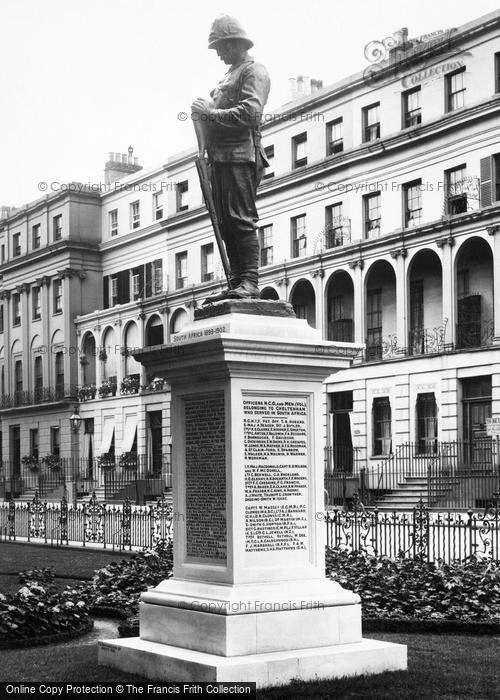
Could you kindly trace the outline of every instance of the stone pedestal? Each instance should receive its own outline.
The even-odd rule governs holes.
[[[283,302],[226,302],[198,311],[197,318],[166,346],[145,349],[136,356],[154,376],[165,376],[171,385],[172,407],[174,522],[174,576],[140,596],[140,638],[99,642],[99,663],[156,679],[175,681],[256,681],[260,688],[301,679],[325,678],[406,668],[406,647],[361,638],[361,607],[357,596],[324,577],[325,524],[323,515],[324,379],[331,373],[348,366],[357,349],[353,344],[327,342],[303,320],[295,319],[290,306]]]

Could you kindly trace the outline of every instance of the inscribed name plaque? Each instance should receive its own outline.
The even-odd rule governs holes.
[[[244,466],[245,476],[245,552],[307,551],[308,546],[307,524],[308,520],[308,398],[283,395],[267,396],[245,395],[243,401]]]
[[[227,556],[226,487],[225,405],[223,391],[184,399],[184,409],[186,480],[185,498],[186,518],[186,555],[190,557],[225,561]]]

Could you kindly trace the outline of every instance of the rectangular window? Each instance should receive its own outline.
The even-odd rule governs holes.
[[[424,393],[417,396],[416,411],[417,431],[417,449],[419,454],[434,454],[437,450],[437,406],[434,393]]]
[[[382,359],[382,318],[381,289],[369,289],[367,292],[367,327],[366,350],[366,356],[367,360],[377,360]]]
[[[306,214],[291,218],[291,257],[294,258],[306,256],[307,243],[306,232]]]
[[[40,458],[39,457],[39,433],[38,429],[30,429],[30,455],[36,459]]]
[[[187,252],[176,253],[175,263],[176,275],[176,289],[180,289],[186,287],[188,282],[187,271]]]
[[[160,259],[153,261],[153,294],[161,294],[163,291],[163,261]]]
[[[12,296],[12,302],[13,324],[15,326],[20,325],[21,321],[20,302],[20,297],[19,293],[14,293]]]
[[[421,224],[422,208],[421,194],[422,186],[421,180],[417,180],[403,185],[404,209],[404,227],[408,228],[417,226]]]
[[[43,401],[43,378],[42,357],[37,355],[34,359],[34,397],[36,403]]]
[[[206,282],[211,281],[214,277],[214,248],[213,243],[201,246],[201,281]]]
[[[4,306],[2,302],[0,302],[0,333],[3,333],[4,331]]]
[[[112,237],[118,235],[118,209],[113,209],[108,214],[108,223],[109,235]]]
[[[55,353],[55,380],[56,398],[59,399],[64,397],[64,354],[61,350]]]
[[[380,236],[381,214],[381,196],[379,192],[363,196],[364,216],[364,228],[365,238],[374,238]]]
[[[57,241],[62,239],[62,215],[57,215],[53,217],[53,241]]]
[[[455,168],[445,171],[445,185],[446,211],[450,216],[467,212],[467,194],[466,171],[466,166],[462,165]]]
[[[132,289],[133,299],[135,300],[139,298],[141,296],[140,291],[140,275],[138,274],[133,274],[132,277]]]
[[[50,427],[50,438],[51,436],[50,445],[50,450],[52,455],[59,457],[60,455],[60,431],[59,427]]]
[[[391,407],[389,397],[378,397],[373,399],[372,415],[373,419],[373,455],[389,455],[392,451]]]
[[[19,395],[19,393],[23,391],[23,379],[22,364],[22,360],[16,360],[14,367],[14,388],[15,392]]]
[[[56,314],[62,312],[62,279],[53,279],[53,313]]]
[[[296,168],[301,167],[307,165],[307,155],[306,151],[307,143],[307,132],[304,132],[292,138],[292,168]]]
[[[267,160],[269,164],[265,169],[263,175],[263,179],[268,179],[274,176],[274,144],[269,146],[265,147],[265,155]]]
[[[258,228],[260,251],[260,266],[265,266],[273,264],[273,240],[272,231],[273,229],[272,224]]]
[[[415,126],[421,123],[422,119],[420,102],[421,94],[421,87],[416,88],[402,93],[402,128],[407,128]]]
[[[40,248],[41,244],[41,224],[37,224],[32,226],[32,247],[34,250]]]
[[[130,204],[130,229],[136,229],[140,227],[140,201],[135,201]]]
[[[335,120],[327,123],[327,155],[333,155],[341,152],[344,150],[343,145],[343,121],[341,117]]]
[[[153,193],[153,221],[157,221],[163,218],[163,192]]]
[[[445,75],[446,105],[446,112],[457,110],[465,105],[465,67]]]
[[[374,141],[380,137],[380,119],[379,115],[380,103],[375,103],[363,108],[362,113],[363,132],[362,137],[363,135],[362,141],[367,142]]]
[[[110,306],[113,306],[118,303],[118,278],[114,276],[110,278],[109,292],[110,290]]]
[[[344,241],[344,231],[343,226],[344,222],[343,213],[343,206],[342,201],[329,206],[325,208],[326,221],[325,240],[324,244],[326,249],[337,247],[343,245]]]
[[[177,201],[176,208],[178,212],[186,211],[189,207],[189,197],[188,199],[189,190],[188,181],[182,181],[177,184]]]
[[[5,246],[3,243],[1,246],[1,263],[4,263],[5,261]]]
[[[21,255],[21,242],[20,244],[21,234],[17,233],[13,235],[13,257],[16,257]]]
[[[32,287],[32,320],[39,320],[41,317],[41,304],[40,300],[41,296],[39,287]]]
[[[495,81],[495,93],[500,93],[500,52],[496,52],[494,59]]]

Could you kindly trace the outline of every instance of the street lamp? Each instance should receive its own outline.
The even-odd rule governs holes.
[[[69,420],[71,428],[74,433],[78,433],[81,423],[82,419],[78,413],[78,408],[79,407],[75,406],[74,413],[70,416]]]

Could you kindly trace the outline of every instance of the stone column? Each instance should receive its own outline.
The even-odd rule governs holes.
[[[487,233],[493,237],[493,288],[495,291],[499,288],[496,286],[500,283],[500,279],[496,272],[500,269],[500,225],[496,225],[487,227]],[[500,294],[496,293],[495,292],[493,301],[494,307],[494,341],[499,343],[500,339]]]
[[[354,278],[353,282],[354,292],[354,342],[359,345],[365,344],[365,323],[364,312],[365,306],[364,283],[364,278],[363,274],[364,262],[362,259],[356,259],[349,262],[349,267],[354,270]]]
[[[406,248],[404,247],[391,251],[391,257],[396,260],[396,325],[397,351],[404,352],[408,345],[407,322],[407,301],[406,268],[405,261],[408,253]]]
[[[315,294],[315,306],[316,328],[321,331],[322,337],[323,339],[327,337],[327,325],[325,321],[324,285],[323,282],[325,272],[322,266],[319,267],[312,271],[311,275],[313,279],[313,283]]]
[[[447,319],[445,334],[445,345],[454,345],[456,341],[456,304],[455,300],[456,296],[456,282],[453,270],[453,262],[452,249],[455,242],[452,236],[436,240],[437,247],[442,249],[442,298],[443,320]]]
[[[289,304],[272,301],[225,302],[197,311],[197,317],[165,348],[145,348],[135,356],[155,374],[168,377],[172,392],[174,527],[174,576],[140,596],[140,638],[100,641],[99,663],[160,680],[179,681],[255,681],[261,687],[290,682],[293,678],[314,679],[406,668],[406,647],[361,638],[360,598],[325,577],[324,553],[326,536],[323,507],[323,441],[319,424],[323,419],[323,379],[340,368],[347,368],[358,349],[354,344],[323,342],[320,332],[294,316]]]

